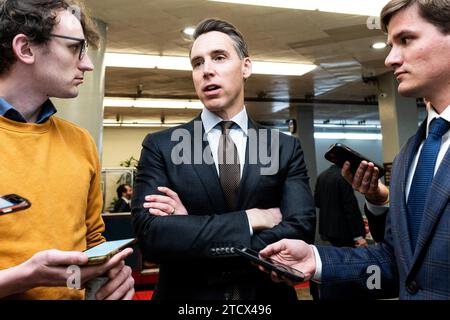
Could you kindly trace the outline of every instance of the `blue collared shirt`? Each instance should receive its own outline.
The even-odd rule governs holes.
[[[4,99],[0,97],[0,115],[10,120],[26,123],[27,122],[24,118],[22,114],[18,111]],[[41,124],[47,121],[51,116],[57,112],[55,107],[52,102],[48,98],[41,107],[41,111],[37,119],[36,123]]]

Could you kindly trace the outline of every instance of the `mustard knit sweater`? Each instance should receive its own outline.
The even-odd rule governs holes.
[[[34,254],[45,249],[76,250],[82,251],[103,241],[104,224],[101,217],[102,201],[100,186],[100,165],[94,142],[86,130],[80,128],[71,123],[53,116],[43,124],[36,124],[15,122],[0,116],[0,195],[15,193],[30,200],[31,204],[30,208],[12,213],[0,215],[0,269],[8,268],[19,264],[30,258]],[[33,289],[21,294],[10,297],[16,299],[83,299],[83,291],[71,289],[42,287]]]

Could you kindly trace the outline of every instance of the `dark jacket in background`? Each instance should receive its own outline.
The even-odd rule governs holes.
[[[130,203],[129,205],[126,201],[121,198],[117,200],[112,211],[110,211],[115,213],[118,212],[131,212],[131,210]]]
[[[334,241],[343,243],[354,244],[354,238],[361,236],[365,239],[365,228],[361,212],[359,208],[357,199],[351,186],[341,175],[341,168],[335,165],[333,165],[321,173],[317,179],[315,190],[315,206],[320,209],[319,218],[319,234],[330,241],[333,245]]]

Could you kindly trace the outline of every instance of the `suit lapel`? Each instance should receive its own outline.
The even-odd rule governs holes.
[[[222,212],[226,206],[225,200],[218,176],[214,161],[213,160],[210,148],[200,116],[192,121],[192,127],[189,128],[191,135],[191,149],[194,155],[195,153],[197,158],[193,158],[193,167],[199,179],[202,183],[205,191],[209,198],[211,204],[215,209],[216,212]],[[197,150],[200,140],[202,141],[201,146],[201,150]],[[194,146],[196,142],[198,145]]]
[[[261,165],[258,161],[255,162],[253,158],[256,155],[250,155],[250,152],[258,152],[259,144],[259,139],[258,135],[259,131],[255,123],[248,117],[248,134],[246,146],[245,164],[238,192],[238,195],[236,205],[237,209],[243,209],[248,208],[250,200],[255,193],[260,177],[260,173]],[[250,136],[256,132],[256,136]],[[252,156],[252,161],[250,161],[250,156]],[[256,143],[256,145],[250,145]]]
[[[411,247],[409,230],[408,215],[406,196],[406,189],[408,177],[411,165],[413,161],[421,142],[424,138],[426,125],[426,119],[420,127],[415,135],[410,142],[406,144],[404,152],[400,153],[398,163],[400,176],[394,179],[399,179],[401,188],[399,197],[401,197],[400,210],[395,217],[395,212],[391,212],[392,219],[397,221],[397,225],[399,230],[399,240],[401,243],[400,251],[401,249],[407,265],[409,269],[412,264],[413,256],[413,252]]]
[[[425,245],[431,234],[434,227],[439,220],[445,209],[445,208],[449,201],[449,196],[448,187],[450,179],[450,148],[446,153],[433,179],[425,204],[425,208],[420,227],[418,237],[416,250],[415,251],[413,263],[415,263],[423,250],[425,249]]]

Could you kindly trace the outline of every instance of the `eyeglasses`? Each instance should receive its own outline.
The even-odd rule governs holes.
[[[87,40],[79,38],[54,34],[50,34],[49,36],[55,37],[72,40],[80,42],[79,43],[80,50],[79,55],[79,60],[82,60],[86,54],[88,50],[88,44]]]

